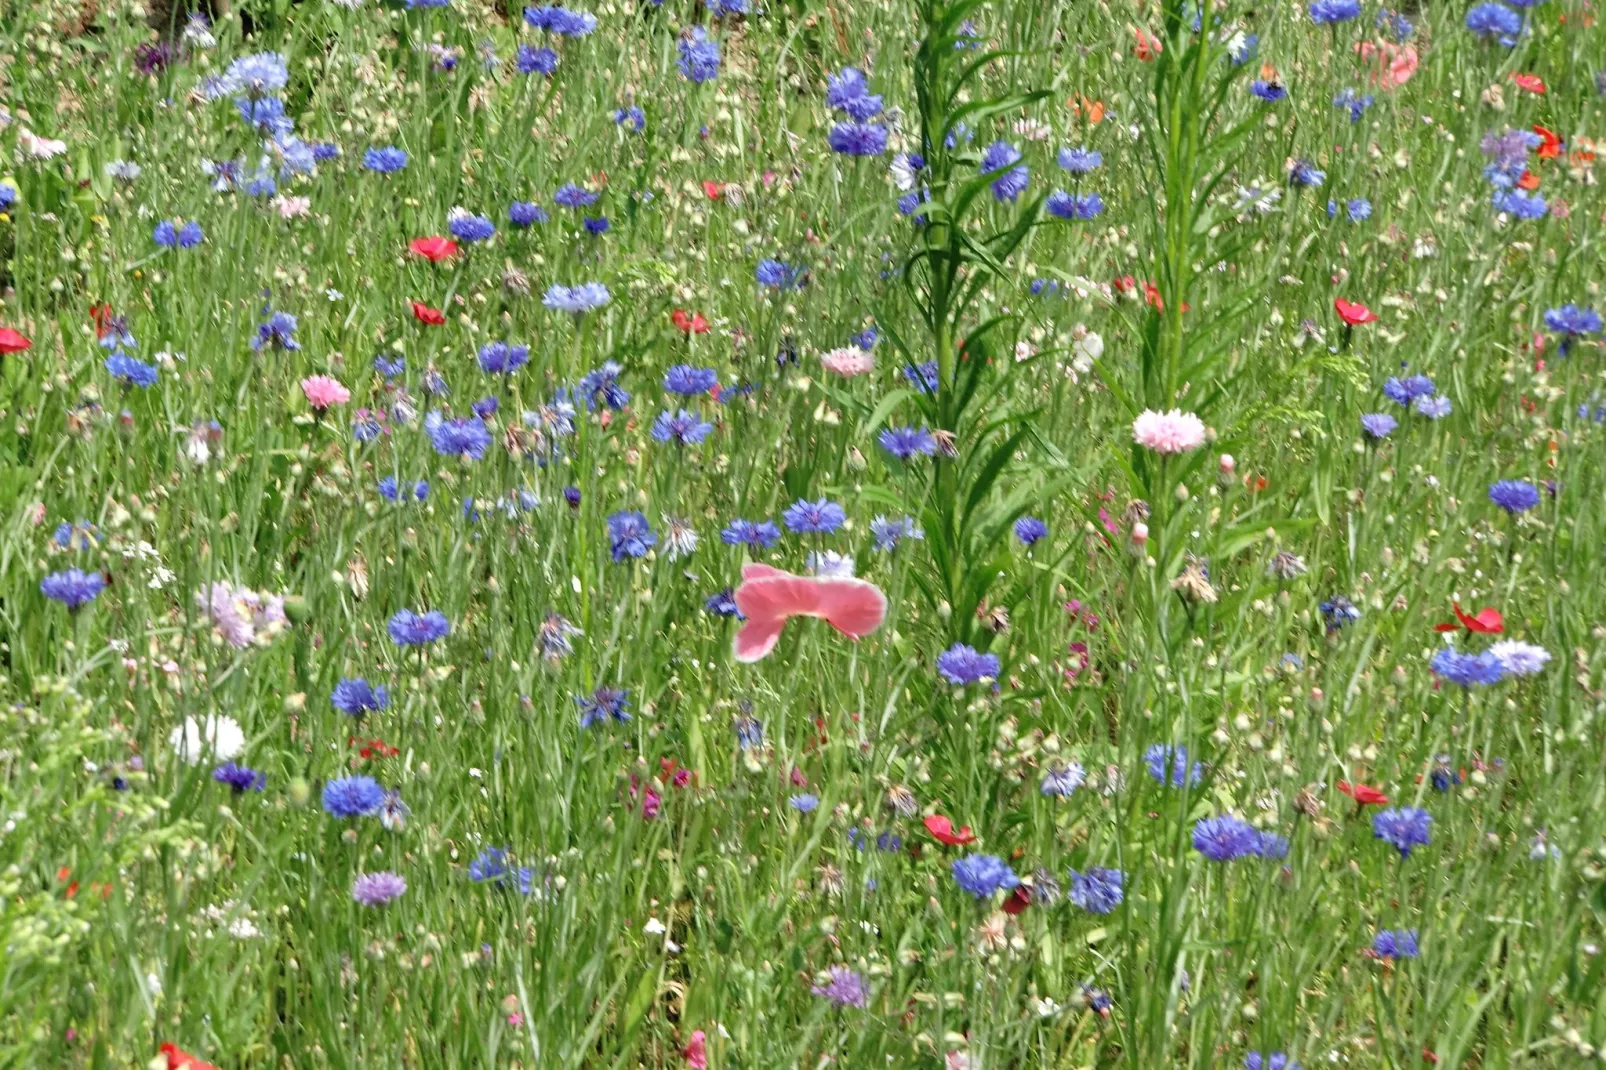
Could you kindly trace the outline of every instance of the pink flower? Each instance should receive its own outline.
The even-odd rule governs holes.
[[[1164,413],[1147,410],[1138,416],[1133,425],[1134,442],[1162,454],[1178,454],[1195,449],[1204,444],[1206,435],[1204,425],[1197,415],[1174,409]]]
[[[864,580],[848,577],[801,577],[761,564],[749,564],[743,567],[743,581],[733,594],[737,607],[748,619],[733,640],[736,660],[745,663],[760,661],[774,649],[786,620],[796,615],[820,618],[842,633],[858,640],[880,627],[886,613],[886,598],[878,587]]]
[[[702,1030],[697,1030],[692,1033],[689,1043],[683,1050],[683,1054],[691,1070],[706,1070],[708,1064],[706,1049],[706,1033]]]
[[[1367,42],[1359,42],[1354,47],[1364,60],[1376,60],[1371,77],[1373,84],[1389,90],[1402,86],[1413,77],[1419,67],[1419,54],[1413,45],[1402,46],[1387,42],[1377,45]]]
[[[350,391],[334,378],[324,375],[315,375],[304,378],[299,384],[309,404],[320,413],[331,406],[347,403],[350,398]]]
[[[867,373],[873,369],[874,359],[871,353],[857,347],[845,347],[826,352],[820,360],[826,369],[846,378],[853,377]]]

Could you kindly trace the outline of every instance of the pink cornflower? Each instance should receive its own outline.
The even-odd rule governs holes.
[[[350,391],[336,379],[325,375],[312,375],[301,380],[300,386],[309,404],[320,413],[331,406],[347,403],[350,398]]]
[[[867,373],[874,368],[874,359],[871,353],[857,347],[845,347],[832,350],[822,355],[821,362],[826,369],[845,378],[853,377]]]
[[[1197,415],[1174,409],[1164,413],[1147,410],[1138,416],[1133,425],[1134,442],[1162,454],[1178,454],[1196,449],[1205,443],[1206,434],[1204,425]]]

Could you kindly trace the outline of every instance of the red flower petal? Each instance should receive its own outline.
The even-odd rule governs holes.
[[[974,842],[976,838],[968,826],[962,826],[955,833],[951,820],[944,815],[929,815],[924,820],[925,826],[932,836],[940,842],[949,846],[959,846]]]
[[[422,324],[433,325],[442,325],[446,322],[444,312],[414,300],[411,304],[414,317]]]
[[[435,263],[448,259],[457,253],[459,248],[455,241],[441,236],[430,236],[416,239],[409,243],[409,249],[413,253]]]
[[[1002,910],[1008,915],[1018,915],[1025,911],[1031,904],[1032,898],[1030,889],[1024,884],[1016,887],[1002,906]]]
[[[32,343],[30,339],[14,329],[7,327],[0,327],[0,354],[7,354],[21,352],[31,348]]]
[[[1389,801],[1387,795],[1375,788],[1364,784],[1353,784],[1341,779],[1336,786],[1344,794],[1348,795],[1361,805],[1385,805]]]
[[[1495,607],[1484,607],[1474,616],[1467,615],[1458,604],[1453,603],[1453,609],[1460,623],[1471,632],[1481,634],[1498,634],[1503,632],[1503,616]]]
[[[1364,304],[1350,302],[1342,298],[1334,298],[1334,309],[1344,323],[1353,326],[1377,321],[1378,317]]]
[[[167,1070],[220,1070],[216,1066],[184,1051],[169,1041],[160,1045],[159,1052],[167,1057]]]

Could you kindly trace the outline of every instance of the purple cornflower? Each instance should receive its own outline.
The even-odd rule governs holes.
[[[40,590],[47,598],[62,603],[71,611],[75,611],[96,598],[106,586],[104,577],[98,572],[86,572],[73,568],[46,576],[40,583]]]
[[[823,498],[816,502],[800,499],[783,512],[783,520],[789,530],[796,534],[832,534],[845,523],[846,515],[843,506]]]
[[[1094,219],[1104,211],[1104,206],[1101,196],[1095,192],[1080,194],[1070,194],[1060,190],[1054,190],[1045,201],[1045,209],[1051,215],[1062,220],[1083,221]]]
[[[701,444],[714,429],[714,424],[703,420],[698,414],[683,409],[673,414],[666,410],[658,415],[651,428],[651,435],[655,440],[665,443],[673,442],[680,446]]]
[[[1491,485],[1488,492],[1489,500],[1512,516],[1530,510],[1539,504],[1540,498],[1537,488],[1526,480],[1501,480]]]
[[[388,690],[384,686],[372,687],[364,677],[341,679],[332,691],[331,704],[335,710],[352,717],[360,718],[370,713],[387,709],[389,702]]]
[[[576,697],[575,701],[580,710],[580,727],[587,728],[610,719],[618,723],[625,723],[632,719],[627,711],[629,703],[629,689],[599,687],[588,697]]]
[[[688,397],[705,395],[718,386],[718,375],[714,369],[697,367],[685,364],[678,364],[669,368],[664,377],[663,386],[666,391]]]
[[[679,41],[678,69],[683,76],[695,84],[701,84],[716,78],[719,72],[721,59],[719,45],[700,27],[693,27],[690,32]]]
[[[618,562],[644,557],[650,548],[657,544],[657,536],[652,530],[645,516],[640,511],[621,511],[608,516],[607,523],[613,561]]]
[[[832,151],[849,156],[876,156],[885,152],[889,130],[882,124],[851,121],[844,121],[834,125],[828,134],[827,141]]]
[[[558,68],[560,60],[558,54],[550,47],[523,44],[518,47],[515,57],[515,69],[522,74],[537,74],[550,77]]]
[[[865,978],[857,972],[845,966],[832,966],[823,976],[822,980],[811,987],[811,994],[828,999],[838,1007],[864,1008],[868,1005],[869,994]]]
[[[1433,671],[1448,682],[1467,688],[1477,685],[1491,685],[1499,682],[1505,675],[1505,665],[1498,656],[1489,650],[1476,654],[1458,652],[1453,647],[1443,647],[1435,654],[1430,663]]]
[[[1018,519],[1015,523],[1013,529],[1016,538],[1024,545],[1029,547],[1047,536],[1049,532],[1047,524],[1039,518],[1031,516],[1025,516]]]
[[[988,174],[1003,172],[992,184],[993,193],[996,201],[1015,201],[1026,188],[1029,181],[1029,168],[1020,162],[1021,154],[1015,147],[1006,141],[1000,140],[989,145],[983,154],[980,167],[981,173]]]
[[[441,640],[450,633],[451,625],[441,610],[433,610],[420,614],[410,609],[404,608],[393,615],[387,622],[387,633],[397,646],[421,646]]]
[[[937,449],[936,440],[926,427],[892,427],[882,431],[878,440],[881,447],[898,460],[907,461],[917,455],[934,456]]]
[[[540,205],[530,202],[513,201],[510,205],[507,213],[510,224],[519,228],[526,228],[535,224],[543,224],[549,221],[548,213]]]
[[[332,779],[325,784],[322,794],[322,804],[325,811],[338,818],[347,818],[376,814],[385,801],[385,791],[372,777],[358,775]]]
[[[998,655],[989,653],[983,654],[968,645],[956,643],[939,655],[936,663],[939,674],[952,685],[961,686],[996,679],[1002,667]]]
[[[237,796],[249,790],[264,791],[266,780],[265,774],[230,761],[217,767],[213,773],[213,778],[216,782],[228,785]]]
[[[1184,746],[1172,746],[1168,744],[1152,744],[1145,750],[1144,761],[1149,775],[1160,784],[1179,788],[1188,784],[1197,785],[1204,775],[1202,763],[1195,761],[1190,766],[1188,749]]]
[[[1382,389],[1385,396],[1403,406],[1407,406],[1416,398],[1434,395],[1436,387],[1432,379],[1424,375],[1414,375],[1405,378],[1391,377],[1385,381]]]
[[[1386,930],[1378,931],[1371,948],[1372,955],[1381,959],[1397,959],[1416,958],[1419,954],[1418,931],[1413,929],[1394,931]]]
[[[978,899],[988,899],[1001,890],[1010,890],[1020,885],[1020,879],[1004,861],[992,855],[976,853],[954,861],[951,866],[951,872],[960,889]]]
[[[1243,857],[1261,854],[1262,842],[1260,833],[1245,821],[1230,815],[1201,819],[1196,823],[1192,836],[1193,846],[1208,859],[1219,862],[1227,862]]]
[[[1331,25],[1357,18],[1361,12],[1360,0],[1313,0],[1308,9],[1311,20],[1317,25]]]
[[[1071,903],[1088,912],[1103,915],[1110,913],[1124,901],[1124,874],[1120,869],[1092,867],[1085,873],[1070,869],[1067,897]]]
[[[1384,439],[1397,429],[1398,423],[1395,418],[1385,413],[1373,413],[1361,416],[1360,423],[1364,433],[1374,440]]]
[[[753,549],[770,549],[778,543],[781,537],[780,529],[771,521],[753,521],[737,518],[724,528],[721,533],[722,540],[729,545],[746,545]]]
[[[1474,6],[1465,17],[1465,25],[1468,30],[1487,40],[1494,40],[1508,48],[1514,47],[1523,30],[1522,17],[1515,11],[1501,3],[1485,2]]]

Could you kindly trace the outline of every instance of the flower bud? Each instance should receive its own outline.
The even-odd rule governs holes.
[[[1131,535],[1131,540],[1133,544],[1140,547],[1146,544],[1149,537],[1149,530],[1147,524],[1140,522],[1132,524]]]

